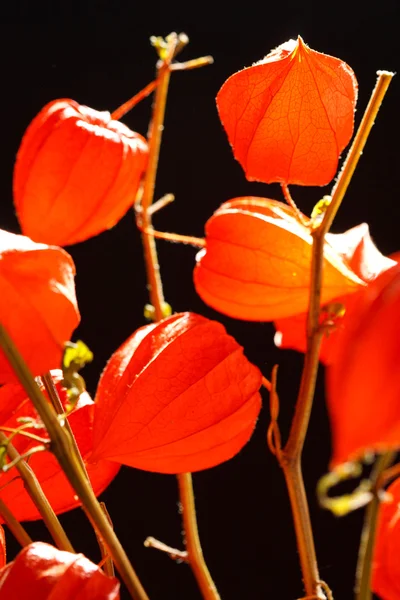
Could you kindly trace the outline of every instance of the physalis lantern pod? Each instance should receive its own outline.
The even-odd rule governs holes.
[[[6,563],[6,541],[4,529],[0,524],[0,568],[2,568]]]
[[[111,358],[100,380],[95,400],[96,404],[93,459],[105,458],[145,470],[163,473],[193,472],[215,466],[233,457],[245,444],[251,436],[260,410],[261,400],[259,390],[261,383],[261,372],[245,358],[242,347],[227,333],[222,325],[193,313],[181,313],[140,329],[133,334]]]
[[[84,462],[93,489],[96,495],[102,493],[119,471],[119,464],[103,460],[89,464],[88,459],[92,450],[94,407],[94,403],[87,392],[83,392],[67,417]],[[47,498],[57,515],[82,505],[81,504],[54,455],[49,450],[31,455],[29,462],[37,477]],[[18,384],[6,384],[0,388],[0,426],[16,430],[21,426],[21,418],[25,423],[24,432],[32,433],[48,440],[48,435],[24,389]],[[42,518],[26,491],[22,480],[16,476],[17,472],[14,468],[0,475],[0,497],[6,505],[12,507],[13,514],[20,521],[36,520]],[[13,443],[20,454],[24,454],[39,443],[17,433],[13,438]],[[54,370],[52,376],[64,408],[67,408],[67,390],[61,385],[62,375],[61,370]],[[32,429],[28,426],[28,420],[32,420]]]
[[[372,590],[383,600],[398,600],[400,597],[400,564],[398,559],[400,551],[400,479],[396,479],[389,487],[384,500],[380,504],[377,530],[372,563]]]
[[[74,279],[75,267],[70,255],[60,248],[35,243],[27,237],[0,230],[0,320],[14,341],[34,376],[41,375],[50,369],[60,367],[64,343],[70,339],[72,333],[79,323],[80,319],[75,293]],[[0,383],[16,381],[17,379],[4,354],[0,350]]]
[[[69,99],[54,100],[44,107],[27,129],[18,152],[14,173],[14,201],[22,232],[36,241],[64,246],[85,240],[115,225],[134,202],[144,170],[147,164],[148,148],[145,139],[121,123],[112,119],[110,113],[97,111]]]
[[[311,50],[299,36],[297,40],[290,40],[274,50],[261,61],[233,75],[224,83],[217,96],[217,104],[219,115],[236,158],[244,169],[247,179],[268,183],[277,182],[305,185],[325,185],[331,181],[337,170],[339,156],[348,143],[352,135],[357,94],[357,84],[353,71],[342,60]]]
[[[196,257],[197,263],[194,273],[194,281],[197,292],[206,303],[215,309],[234,318],[255,321],[269,321],[298,314],[307,311],[309,295],[312,237],[309,230],[298,221],[292,209],[282,203],[265,198],[244,197],[234,199],[223,204],[205,224],[206,244]],[[322,302],[327,302],[343,294],[352,293],[364,284],[327,243],[325,247],[324,282],[322,293]]]
[[[119,592],[120,584],[116,578],[105,575],[101,568],[94,564],[82,554],[75,554],[59,550],[43,542],[34,542],[23,548],[14,560],[0,570],[0,600],[19,600],[23,598],[35,600],[119,600],[120,596]]]
[[[383,255],[378,249],[371,238],[368,224],[363,223],[341,234],[333,234],[329,233],[325,236],[326,241],[356,275],[366,284],[372,282],[376,277],[396,264],[394,260]],[[340,330],[343,326],[343,320],[337,316],[342,307],[347,315],[350,315],[356,295],[352,294],[346,294],[337,298],[322,309],[322,317],[331,321],[332,327],[328,335],[324,336],[321,347],[320,360],[325,364],[329,364],[334,354],[334,349]],[[307,314],[303,313],[284,319],[280,319],[275,322],[276,329],[275,342],[277,346],[283,349],[291,348],[305,353],[306,346],[306,330]]]
[[[327,399],[333,438],[333,449],[332,466],[361,458],[368,451],[382,451],[400,448],[400,373],[398,367],[400,349],[400,265],[396,265],[380,275],[365,288],[356,295],[350,314],[346,316],[336,344],[331,363],[327,370]]]

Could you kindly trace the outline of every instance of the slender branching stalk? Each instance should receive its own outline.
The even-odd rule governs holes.
[[[380,455],[375,464],[370,478],[372,486],[373,496],[366,510],[359,551],[356,575],[355,596],[355,600],[372,600],[371,582],[372,570],[372,560],[378,517],[379,508],[382,490],[381,487],[382,475],[395,459],[396,452],[388,452]]]
[[[29,535],[18,520],[16,518],[12,512],[2,499],[0,499],[0,513],[4,521],[16,539],[22,547],[24,547],[32,543],[32,540]]]
[[[43,385],[55,410],[58,415],[64,415],[64,408],[50,372],[49,372],[42,376]],[[89,485],[92,486],[87,472],[86,467],[78,446],[67,416],[64,416],[64,427],[70,436],[71,442],[82,470],[85,474]],[[104,570],[107,575],[111,577],[115,575],[112,561],[108,554],[102,538],[97,530],[94,529],[96,535],[102,558]],[[102,508],[110,522],[111,522],[104,503],[100,503]]]
[[[323,277],[324,239],[340,206],[365,144],[393,74],[381,70],[378,74],[377,83],[349,152],[332,191],[331,199],[322,218],[311,228],[313,240],[307,331],[307,347],[298,397],[288,440],[285,446],[277,456],[284,473],[290,498],[305,590],[308,597],[323,598],[323,587],[320,582],[311,522],[301,467],[301,457],[310,417],[318,368],[319,352],[323,334],[319,321],[320,317],[320,302]]]
[[[21,355],[4,327],[0,324],[0,345],[7,359],[38,413],[51,439],[51,449],[73,488],[80,499],[93,527],[97,530],[102,538],[107,549],[131,596],[135,600],[148,600],[148,597],[140,581],[98,501],[90,485],[82,468],[67,430],[62,426],[56,413],[40,390]]]
[[[72,545],[68,538],[57,517],[46,497],[36,476],[30,466],[22,459],[20,454],[13,445],[1,431],[0,434],[0,443],[5,445],[8,456],[11,461],[15,461],[15,467],[18,471],[26,490],[39,512],[57,547],[62,550],[74,552]]]
[[[151,303],[154,308],[154,321],[161,320],[165,315],[165,304],[154,236],[152,231],[151,208],[153,201],[166,104],[171,71],[172,67],[171,63],[177,52],[189,40],[185,37],[172,34],[167,39],[167,44],[164,50],[164,55],[158,66],[157,84],[149,133],[149,162],[143,186],[143,191],[141,201],[137,207],[143,243],[149,293]],[[204,559],[199,539],[191,473],[177,474],[180,493],[187,554],[187,560],[191,567],[203,596],[207,600],[219,600],[219,596]],[[195,61],[191,61],[185,65],[202,66]],[[211,59],[207,57],[202,64],[210,64]]]

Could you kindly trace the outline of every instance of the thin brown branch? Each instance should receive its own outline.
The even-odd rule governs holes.
[[[372,568],[372,561],[381,496],[381,492],[382,476],[394,460],[396,452],[388,452],[378,457],[373,469],[370,479],[372,486],[373,496],[366,510],[359,551],[356,574],[355,596],[355,600],[372,600],[371,584]]]
[[[326,212],[322,227],[322,231],[326,234],[329,230],[336,215],[350,182],[353,174],[360,158],[377,115],[394,73],[386,71],[377,71],[378,76],[377,81],[359,127],[345,161],[334,186],[331,193],[332,201]]]
[[[134,600],[148,600],[148,596],[144,590],[128,558],[93,492],[81,467],[68,432],[62,427],[54,410],[40,390],[21,355],[4,327],[0,324],[0,346],[19,380],[33,404],[48,432],[51,442],[51,448],[59,463],[76,493],[80,499],[93,526],[103,538],[106,547],[131,595]]]
[[[185,538],[188,560],[197,580],[200,589],[205,600],[221,600],[204,559],[198,532],[192,478],[190,473],[178,474],[178,481],[182,508],[182,512],[185,534]]]
[[[32,540],[26,531],[21,524],[15,517],[12,512],[0,497],[0,513],[4,521],[16,539],[23,548],[33,542]]]
[[[153,548],[165,553],[173,560],[187,562],[189,562],[188,555],[187,551],[182,551],[172,547],[162,542],[151,536],[149,536],[144,542],[144,546],[148,548]]]
[[[62,550],[70,552],[75,552],[69,540],[56,515],[46,497],[36,476],[30,466],[22,459],[20,454],[13,445],[1,431],[0,433],[0,443],[5,445],[7,453],[11,461],[15,462],[15,467],[18,471],[27,492],[38,510],[57,547]]]
[[[151,303],[154,308],[154,320],[159,322],[164,316],[164,309],[165,303],[155,242],[155,233],[152,227],[151,214],[151,208],[153,201],[163,127],[166,104],[171,71],[171,62],[180,48],[179,37],[171,33],[167,38],[167,46],[163,46],[164,59],[158,64],[157,85],[149,134],[149,160],[140,202],[136,206],[136,214],[139,227],[142,231],[142,237],[149,293]],[[209,572],[202,553],[198,532],[191,473],[178,474],[179,487],[182,509],[188,560],[196,579],[205,600],[219,600],[219,596]],[[163,45],[157,37],[153,45]],[[187,43],[186,35],[182,43]]]
[[[42,376],[42,380],[47,393],[52,404],[55,410],[58,415],[64,415],[64,408],[50,372],[49,372]],[[65,414],[63,423],[66,430],[70,436],[71,442],[77,458],[89,484],[92,487],[90,479],[83,459],[67,416]],[[114,570],[112,560],[109,555],[102,538],[96,528],[94,530],[97,540],[103,561],[104,569],[107,575],[114,576]],[[111,525],[112,523],[104,503],[101,502],[100,504]]]

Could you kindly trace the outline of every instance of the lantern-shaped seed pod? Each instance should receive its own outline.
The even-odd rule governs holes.
[[[41,375],[50,369],[60,367],[65,342],[69,340],[72,333],[79,323],[80,317],[76,299],[74,282],[75,266],[70,255],[62,248],[35,243],[27,237],[0,230],[0,308],[1,322],[12,338],[34,376]],[[0,383],[15,382],[17,378],[3,352],[0,349]]]
[[[36,241],[64,246],[85,240],[115,225],[134,203],[142,176],[147,164],[148,150],[146,140],[118,121],[114,121],[109,112],[99,112],[69,99],[61,99],[52,102],[45,106],[28,127],[18,152],[14,172],[13,186],[15,207],[23,233]]]
[[[53,599],[62,600],[120,600],[119,589],[120,585],[116,578],[107,577],[102,570],[83,555],[61,551],[48,544],[40,542],[34,542],[24,548],[12,562],[7,564],[0,572],[0,600],[19,600],[23,598],[30,598],[34,600],[49,600]]]
[[[207,469],[228,460],[240,451],[252,434],[261,406],[260,388],[263,379],[260,371],[247,360],[240,345],[227,333],[222,325],[194,313],[181,313],[139,329],[113,354],[101,377],[95,399],[93,450],[92,460],[107,459],[145,470],[163,473],[179,473]]]
[[[97,496],[102,493],[118,473],[120,466],[116,463],[104,460],[88,464],[88,458],[92,451],[94,403],[87,392],[83,392],[72,409],[68,403],[67,389],[62,385],[62,370],[52,370],[52,377],[64,409],[68,414],[68,420],[83,460],[94,492]],[[30,457],[29,463],[41,485],[44,493],[57,515],[82,505],[52,452],[48,451],[36,453]],[[33,434],[49,440],[48,433],[21,385],[10,383],[0,387],[0,427],[10,430],[17,430],[21,423],[22,418],[25,422],[24,432]],[[25,488],[22,479],[16,476],[16,467],[0,474],[0,498],[7,506],[12,507],[13,515],[20,521],[28,521],[40,519],[41,517]],[[25,454],[39,444],[25,435],[15,435],[12,442],[20,454]],[[32,428],[26,427],[31,419]],[[42,392],[47,396],[43,387]]]

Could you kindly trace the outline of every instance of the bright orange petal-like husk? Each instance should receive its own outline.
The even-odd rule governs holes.
[[[337,252],[352,271],[363,281],[367,284],[372,281],[381,273],[395,265],[395,261],[381,254],[374,244],[370,236],[369,227],[365,222],[341,234],[327,234],[326,239],[330,246]],[[306,346],[306,331],[307,315],[305,313],[276,321],[275,326],[277,330],[275,337],[275,344],[282,349],[294,349],[305,353]],[[341,320],[337,319],[331,332],[322,340],[320,359],[324,364],[330,364],[334,352],[334,348],[343,325]],[[335,298],[332,302],[342,304],[345,308],[346,313],[350,315],[355,298],[353,294]]]
[[[110,113],[96,111],[69,99],[61,99],[52,102],[45,106],[28,127],[17,155],[14,173],[14,198],[16,210],[23,233],[37,241],[64,246],[85,240],[115,225],[134,203],[142,175],[147,165],[148,149],[145,139],[119,122],[111,119]]]
[[[34,542],[22,550],[14,561],[5,566],[0,572],[0,600],[20,600],[24,599],[41,600],[120,600],[119,589],[120,585],[116,578],[107,577],[102,570],[83,555],[61,551],[47,544],[40,542]]]
[[[333,449],[332,466],[362,457],[368,451],[394,449],[400,448],[400,380],[398,365],[400,353],[400,265],[397,265],[379,276],[358,294],[350,314],[345,318],[343,328],[335,347],[335,352],[327,372],[327,398],[333,437]]]
[[[85,391],[80,397],[76,406],[68,418],[88,472],[94,492],[97,496],[108,486],[119,470],[118,464],[104,460],[88,464],[88,459],[92,450],[92,443],[94,403]],[[80,502],[52,453],[47,451],[31,455],[29,463],[36,475],[47,497],[55,512],[59,514],[80,506]],[[0,475],[0,497],[12,510],[17,519],[21,521],[35,520],[41,518],[37,510],[25,489],[22,480],[16,477],[16,468]],[[20,385],[16,384],[8,384],[0,388],[0,426],[17,429],[20,424],[17,419],[23,417],[38,418],[31,402]],[[19,452],[23,453],[39,444],[23,436],[18,435],[13,438],[13,443]],[[60,382],[62,376],[60,371],[53,371],[53,377],[58,389],[61,399],[66,402],[65,390],[61,387]],[[41,437],[48,438],[45,428],[25,429]]]
[[[6,544],[5,533],[3,528],[0,524],[0,568],[4,567],[6,563]]]
[[[261,385],[261,372],[243,356],[243,350],[219,323],[192,313],[182,313],[138,330],[111,358],[101,378],[96,396],[93,457],[105,458],[145,470],[166,473],[176,473],[201,470],[214,466],[231,458],[241,449],[251,436],[260,408],[261,399],[258,391]]]
[[[308,309],[312,239],[308,229],[299,223],[290,209],[280,202],[264,198],[245,197],[232,200],[223,204],[206,223],[206,247],[197,255],[197,265],[194,272],[194,281],[197,292],[206,303],[218,311],[235,318],[254,321],[270,321],[303,313]],[[352,293],[364,284],[329,245],[325,246],[324,283],[321,302],[325,303],[344,294]]]
[[[274,182],[293,183],[303,185],[324,185],[331,181],[336,172],[340,154],[352,136],[357,95],[357,84],[353,71],[342,60],[311,50],[300,37],[296,40],[291,40],[280,46],[259,62],[234,74],[224,83],[217,96],[217,104],[219,115],[236,158],[244,169],[247,179],[269,183]]]
[[[0,306],[1,322],[13,339],[34,376],[40,375],[49,370],[60,366],[65,342],[69,340],[74,329],[78,326],[80,319],[75,293],[74,279],[75,267],[70,255],[60,248],[35,243],[27,237],[0,230]],[[0,351],[0,384],[17,380],[2,351]]]
[[[400,547],[400,479],[398,479],[391,484],[387,490],[387,496],[384,502],[380,504],[377,529],[372,566],[372,591],[377,594],[381,600],[399,600],[400,596],[400,565],[399,561]]]

